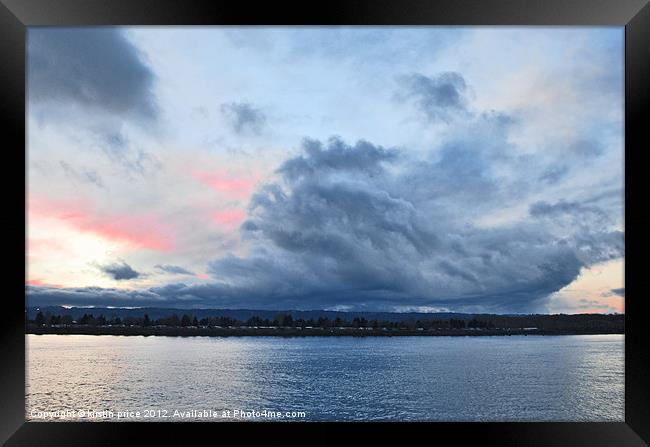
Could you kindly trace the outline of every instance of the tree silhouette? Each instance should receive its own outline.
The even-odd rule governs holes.
[[[40,310],[36,316],[34,321],[36,325],[41,326],[45,324],[45,318],[42,312]]]

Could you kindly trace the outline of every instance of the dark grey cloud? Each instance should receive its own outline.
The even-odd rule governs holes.
[[[242,103],[232,102],[234,103],[222,104],[220,108],[222,114],[227,120],[237,134],[257,135],[261,134],[266,124],[266,115],[260,109],[256,108],[250,103]]]
[[[124,261],[103,265],[99,265],[98,267],[103,273],[112,278],[116,280],[128,280],[137,278],[141,276],[141,273],[135,271],[132,267],[125,263]]]
[[[27,67],[27,89],[30,114],[40,120],[45,120],[73,133],[76,141],[83,137],[83,143],[88,149],[100,151],[127,176],[142,175],[158,165],[151,154],[132,144],[128,136],[128,129],[134,127],[151,130],[156,127],[159,135],[161,130],[158,126],[159,106],[154,92],[155,75],[147,63],[144,56],[128,38],[123,30],[118,28],[47,28],[39,27],[28,30]]]
[[[120,116],[127,115],[150,120],[157,115],[158,106],[153,91],[155,77],[139,50],[133,45],[119,28],[41,28],[37,27],[28,29],[28,91],[30,102],[70,102]]]
[[[123,307],[134,306],[151,306],[160,305],[164,306],[166,304],[164,297],[152,291],[148,290],[139,291],[110,288],[91,287],[71,288],[58,288],[35,286],[26,286],[27,301],[27,305],[37,305],[41,306],[50,305],[59,305],[86,306],[90,305]],[[172,304],[173,300],[166,303]]]
[[[625,297],[625,288],[616,288],[611,290],[605,294],[602,295],[606,297],[613,296]]]
[[[155,265],[154,268],[162,272],[166,273],[175,274],[190,275],[194,275],[196,274],[182,267],[174,265],[164,264],[162,265]]]
[[[436,160],[408,164],[398,152],[363,142],[350,146],[335,138],[326,145],[309,140],[305,141],[303,154],[284,163],[278,170],[283,181],[263,187],[252,199],[249,220],[242,225],[243,236],[263,248],[246,258],[231,256],[214,261],[209,270],[214,277],[233,287],[259,288],[257,292],[280,300],[301,298],[310,305],[330,306],[343,304],[381,306],[398,305],[405,296],[410,304],[510,311],[541,308],[549,296],[577,278],[582,267],[623,255],[623,241],[621,232],[607,230],[604,224],[576,227],[577,234],[567,233],[565,225],[556,228],[535,219],[564,216],[602,218],[603,212],[596,207],[564,202],[535,204],[530,208],[534,219],[503,228],[482,228],[457,220],[459,208],[463,216],[469,215],[463,206],[472,206],[472,200],[458,201],[465,194],[483,191],[474,200],[486,202],[498,209],[500,196],[498,181],[488,162],[477,155],[477,150],[459,143],[444,146]]]
[[[468,88],[462,75],[455,72],[445,72],[431,77],[416,73],[401,77],[399,81],[404,91],[405,98],[414,100],[420,111],[424,113],[430,121],[447,121],[456,114],[467,112],[467,100],[466,96]]]

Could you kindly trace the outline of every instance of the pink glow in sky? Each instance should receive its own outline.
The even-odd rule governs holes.
[[[30,253],[40,252],[47,251],[60,251],[65,247],[60,241],[51,239],[33,238],[29,238],[27,245],[27,251]]]
[[[26,281],[26,284],[37,286],[44,286],[56,288],[62,288],[65,286],[58,284],[52,284],[40,279],[30,279]]]
[[[29,204],[29,217],[37,219],[56,219],[65,223],[84,233],[91,233],[111,241],[126,244],[133,248],[142,248],[159,251],[169,251],[175,248],[173,230],[166,224],[161,221],[160,217],[152,213],[127,214],[123,213],[102,213],[91,208],[88,203],[83,201],[73,204],[41,200],[30,197]]]
[[[239,177],[226,173],[220,172],[195,171],[191,173],[193,177],[208,187],[229,197],[239,199],[247,199],[251,194],[256,182],[253,178]]]
[[[232,209],[222,210],[214,212],[212,215],[213,220],[219,224],[228,227],[233,227],[237,226],[243,222],[246,216],[245,212],[240,209],[234,208]]]

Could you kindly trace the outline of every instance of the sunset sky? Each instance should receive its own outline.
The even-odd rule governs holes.
[[[135,28],[29,28],[28,36],[27,304],[172,307],[557,313],[624,312],[623,160],[623,28],[487,28],[421,27],[375,28],[139,27]]]

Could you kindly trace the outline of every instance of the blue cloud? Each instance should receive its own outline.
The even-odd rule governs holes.
[[[248,134],[257,135],[261,134],[266,122],[266,115],[259,109],[248,103],[234,103],[222,104],[220,108],[222,114],[227,120],[237,134]]]
[[[125,114],[144,119],[151,119],[156,117],[158,113],[157,101],[153,93],[154,75],[137,48],[128,40],[119,28],[73,28],[53,29],[35,27],[28,30],[28,92],[30,102],[56,101],[73,102],[83,106],[119,115]]]
[[[137,272],[130,266],[123,261],[121,262],[98,266],[99,269],[105,274],[115,280],[121,281],[122,280],[128,280],[137,278],[141,276],[141,273]]]
[[[625,297],[625,288],[614,288],[616,289],[611,289],[611,293],[618,296],[623,297]]]
[[[385,147],[365,140],[347,142],[340,138],[304,140],[300,152],[279,165],[274,179],[257,190],[250,203],[249,217],[239,229],[247,248],[246,256],[228,254],[212,261],[207,268],[214,281],[208,284],[173,284],[136,291],[89,288],[62,289],[28,287],[28,297],[35,303],[162,305],[210,307],[312,308],[345,305],[355,308],[391,309],[404,305],[446,307],[456,310],[510,312],[543,310],[549,295],[574,281],[582,268],[624,255],[624,238],[615,215],[623,199],[595,190],[593,198],[558,200],[555,186],[571,191],[570,176],[585,161],[605,156],[608,146],[597,139],[572,136],[572,143],[560,145],[562,155],[543,154],[536,148],[514,148],[509,133],[520,124],[516,113],[474,112],[470,107],[468,82],[460,73],[448,72],[425,76],[416,72],[398,78],[401,99],[410,103],[430,123],[449,124],[428,150],[415,156],[408,148]],[[152,92],[154,77],[141,56],[121,33],[91,34],[88,41],[96,42],[104,60],[88,53],[85,43],[75,49],[70,35],[55,36],[51,42],[34,32],[30,54],[30,93],[34,101],[69,101],[117,115],[156,117],[156,100]],[[259,135],[266,129],[266,114],[249,102],[223,103],[220,110],[234,132],[241,135]],[[141,167],[146,156],[133,156],[126,133],[109,125],[97,132],[99,144],[113,159]],[[327,37],[333,43],[324,46],[319,34],[293,49],[298,52],[320,47],[327,55],[350,54],[348,43]],[[114,52],[109,48],[120,48],[120,57],[112,61],[127,85],[112,98],[107,97],[116,87],[113,79],[99,83]],[[478,218],[519,205],[524,215],[498,226],[482,224]],[[85,60],[80,80],[72,82],[66,67],[52,66],[52,56],[71,61],[73,52]],[[142,275],[123,262],[101,267],[104,273],[118,280],[134,279]],[[366,56],[382,48],[377,30],[368,30],[360,46]],[[174,265],[156,265],[160,273],[192,274]]]
[[[336,137],[325,143],[310,139],[304,140],[302,153],[285,161],[277,170],[278,179],[259,188],[251,200],[248,220],[241,227],[241,236],[251,247],[246,258],[229,254],[211,262],[208,269],[215,282],[199,285],[174,284],[138,292],[105,291],[94,297],[138,305],[166,304],[203,307],[318,308],[347,305],[352,308],[393,309],[405,305],[446,307],[454,310],[508,312],[543,310],[549,296],[575,280],[583,267],[624,255],[623,233],[613,229],[605,211],[594,203],[537,201],[530,206],[530,218],[497,227],[474,226],[468,219],[478,209],[501,209],[519,183],[509,184],[496,167],[501,163],[517,165],[519,159],[504,157],[489,148],[478,145],[482,129],[476,134],[448,142],[427,160],[413,160],[405,151],[378,146],[364,140],[351,145]],[[41,304],[65,297],[66,302],[83,301],[91,292],[86,289],[54,290],[31,288],[29,298]],[[493,135],[502,133],[503,119],[476,117]],[[138,274],[125,264],[104,269],[121,280]]]
[[[467,112],[467,86],[464,78],[459,73],[453,72],[445,72],[433,77],[429,77],[418,73],[416,73],[400,78],[400,82],[405,90],[405,97],[413,99],[419,110],[431,121],[448,121],[452,116]]]
[[[174,274],[189,275],[194,275],[196,274],[182,267],[174,265],[165,264],[161,265],[155,265],[154,268],[164,273]]]

